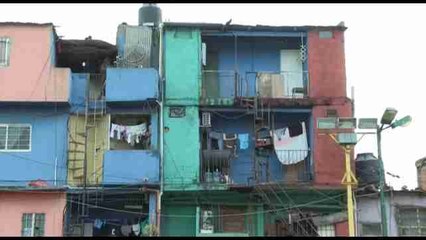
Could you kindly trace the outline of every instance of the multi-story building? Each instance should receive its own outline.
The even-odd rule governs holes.
[[[102,236],[138,234],[154,225],[163,236],[234,236],[347,235],[345,191],[341,183],[344,172],[344,153],[328,136],[318,134],[316,122],[319,117],[352,117],[352,102],[346,95],[344,39],[345,26],[254,26],[190,23],[161,23],[161,11],[154,6],[145,6],[139,10],[139,26],[123,24],[118,25],[116,46],[97,40],[58,40],[52,24],[18,24],[4,23],[0,25],[0,155],[2,161],[0,213],[10,216],[0,224],[0,235],[69,235]]]
[[[346,95],[345,57],[344,50],[344,26],[252,26],[197,23],[178,23],[166,22],[163,27],[165,88],[164,95],[164,193],[162,205],[161,235],[216,236],[310,235],[324,234],[347,235],[347,225],[343,187],[341,181],[344,171],[343,151],[328,136],[317,134],[316,121],[319,117],[352,117],[352,102]]]
[[[93,236],[128,235],[133,227],[135,234],[139,234],[142,226],[157,225],[158,190],[160,182],[159,121],[159,108],[160,104],[158,66],[155,62],[158,54],[151,50],[151,45],[158,44],[154,37],[158,31],[156,26],[133,26],[122,24],[118,26],[116,46],[97,40],[63,40],[60,61],[62,65],[71,67],[73,71],[71,105],[68,127],[68,174],[69,194],[66,216],[66,234],[73,236]]]
[[[71,73],[69,68],[59,68],[56,64],[56,57],[58,42],[58,38],[52,24],[39,24],[6,22],[0,24],[0,163],[0,212],[2,216],[0,222],[0,236],[62,236],[63,221],[62,214],[66,204],[66,194],[65,190],[67,163],[67,111],[70,99]]]

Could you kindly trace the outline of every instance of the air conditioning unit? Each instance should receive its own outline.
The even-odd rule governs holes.
[[[203,112],[202,115],[201,123],[201,127],[211,127],[211,116],[210,112]]]

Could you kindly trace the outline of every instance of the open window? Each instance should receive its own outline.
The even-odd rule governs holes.
[[[122,114],[118,115],[111,115],[110,132],[110,150],[147,150],[151,148],[151,121],[150,116],[146,115],[133,115]]]
[[[249,229],[247,224],[251,216],[246,214],[247,213],[246,208],[242,207],[235,207],[216,205],[205,205],[200,207],[198,222],[199,220],[199,234],[206,235],[222,234],[224,236],[224,234],[229,234],[229,236],[237,236],[237,234],[247,235],[248,237]]]

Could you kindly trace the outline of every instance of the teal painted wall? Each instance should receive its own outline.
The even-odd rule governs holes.
[[[165,94],[165,101],[166,105],[198,105],[199,98],[201,71],[201,38],[199,30],[196,29],[181,28],[177,29],[167,29],[165,32],[165,75],[166,79]]]
[[[198,107],[192,107],[188,106],[186,109],[186,113],[185,117],[179,118],[169,118],[169,107],[164,108],[164,127],[169,129],[164,131],[164,180],[165,190],[181,189],[186,189],[188,190],[197,186],[199,181],[199,168],[200,164],[199,155],[199,151],[200,147],[199,142],[199,118]]]
[[[161,236],[187,236],[191,237],[195,236],[196,230],[196,206],[168,205],[163,206],[162,213],[163,216],[161,220]]]

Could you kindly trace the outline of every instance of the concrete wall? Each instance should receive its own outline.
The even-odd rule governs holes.
[[[166,79],[165,94],[165,103],[168,105],[198,105],[200,86],[201,69],[200,58],[201,43],[200,32],[194,29],[190,29],[180,28],[179,30],[171,29],[166,30],[164,38],[165,50],[164,52],[165,56],[165,75]]]
[[[199,181],[200,152],[199,119],[198,107],[188,107],[186,109],[186,116],[182,118],[169,118],[169,107],[164,107],[164,127],[169,129],[168,131],[164,130],[164,180],[166,189],[180,189],[186,187],[195,186]]]
[[[103,170],[103,185],[116,184],[132,184],[155,183],[159,183],[159,153],[154,151],[134,150],[110,150],[105,152]],[[144,181],[146,177],[147,181]]]
[[[343,149],[327,135],[319,135],[321,132],[317,128],[317,119],[320,117],[326,117],[326,109],[336,109],[339,117],[352,117],[352,112],[351,103],[347,103],[342,105],[336,103],[329,106],[313,106],[314,126],[314,142],[313,146],[314,152],[314,177],[316,185],[328,185],[341,186],[341,180],[345,172],[345,157]],[[353,154],[352,155],[352,169],[354,169]]]
[[[22,224],[22,215],[25,213],[45,213],[45,236],[63,236],[63,214],[66,203],[66,193],[62,192],[54,192],[50,193],[46,192],[20,192],[22,193],[14,192],[0,192],[0,213],[2,217],[0,217],[0,236],[21,236]]]
[[[385,206],[387,214],[388,222],[388,236],[399,236],[398,230],[397,219],[397,207],[417,207],[426,208],[426,196],[424,192],[411,192],[397,191],[393,191],[386,194],[385,202]],[[380,204],[380,200],[378,196],[370,197],[367,196],[363,197],[357,197],[358,229],[361,229],[361,223],[381,223]]]
[[[5,36],[10,37],[11,44],[10,49],[10,65],[7,67],[0,67],[0,101],[20,102],[24,101],[43,102],[67,102],[69,98],[71,73],[69,68],[55,68],[55,43],[53,37],[52,26],[28,26],[2,25],[0,28],[0,36]]]
[[[55,171],[58,186],[66,184],[67,166],[67,126],[68,116],[65,109],[59,107],[56,114],[53,106],[49,107],[34,107],[36,106],[24,107],[15,106],[13,107],[2,107],[0,114],[0,123],[9,124],[29,124],[32,126],[31,139],[31,151],[23,152],[0,152],[0,158],[2,165],[0,169],[0,175],[2,180],[10,180],[10,182],[0,182],[0,185],[7,186],[25,186],[31,180],[41,179],[49,182],[49,184],[54,184],[55,176]]]
[[[107,102],[123,102],[140,101],[144,101],[148,99],[154,99],[158,98],[158,74],[157,70],[150,68],[107,68],[106,85],[106,98]]]
[[[333,37],[329,39],[319,39],[319,31],[313,30],[308,33],[308,65],[310,80],[310,97],[337,97],[346,96],[346,78],[345,63],[344,40],[344,32],[335,30],[333,33]]]

